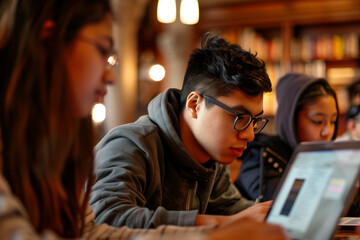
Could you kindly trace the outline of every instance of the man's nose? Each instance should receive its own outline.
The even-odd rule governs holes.
[[[240,141],[240,139],[243,140],[247,140],[245,141],[250,142],[254,140],[254,130],[252,122],[248,127],[243,130],[239,131],[238,130],[237,136]]]

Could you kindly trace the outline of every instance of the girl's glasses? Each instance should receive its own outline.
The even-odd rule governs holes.
[[[85,42],[95,47],[99,53],[106,61],[107,66],[111,68],[112,69],[117,70],[117,68],[118,64],[119,64],[117,55],[114,51],[110,50],[110,51],[106,49],[106,48],[102,46],[94,40],[83,37],[78,37],[77,39]]]

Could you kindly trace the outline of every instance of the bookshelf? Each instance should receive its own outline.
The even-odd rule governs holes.
[[[288,72],[301,72],[320,77],[326,77],[338,93],[342,113],[346,112],[348,105],[345,90],[356,78],[360,78],[360,0],[257,0],[259,1],[242,1],[236,4],[228,4],[221,6],[201,8],[200,20],[197,28],[200,34],[210,31],[219,32],[229,41],[240,44],[243,48],[258,53],[259,57],[265,60],[270,78],[275,86],[279,77]],[[265,96],[264,109],[266,115],[273,116],[276,109],[275,93]]]

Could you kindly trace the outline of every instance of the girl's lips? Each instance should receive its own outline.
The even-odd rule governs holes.
[[[235,148],[231,147],[230,150],[232,154],[236,157],[237,157],[237,158],[242,156],[243,152],[245,149],[246,148]]]

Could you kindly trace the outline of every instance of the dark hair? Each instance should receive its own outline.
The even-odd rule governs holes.
[[[1,14],[6,12],[6,8],[13,9],[7,17],[1,16],[1,26],[7,26],[7,31],[0,34],[4,39],[0,43],[1,86],[0,91],[0,119],[3,149],[3,173],[9,183],[14,194],[21,200],[29,214],[33,226],[40,232],[47,229],[52,230],[63,237],[80,237],[83,230],[86,209],[93,177],[93,149],[94,143],[91,117],[79,119],[75,116],[62,55],[63,46],[76,38],[77,34],[85,25],[101,21],[106,15],[111,13],[109,0],[6,0],[1,3]],[[50,20],[54,22],[54,27],[49,37],[42,37],[44,24]],[[87,185],[84,195],[84,188],[86,181],[90,181]]]
[[[355,105],[353,106],[347,111],[346,116],[346,121],[350,119],[354,119],[358,116],[360,115],[360,105]]]
[[[327,96],[329,95],[333,97],[335,101],[336,105],[336,109],[337,113],[336,122],[338,122],[339,114],[339,110],[337,98],[335,91],[333,90],[326,79],[319,79],[319,81],[317,81],[309,85],[305,90],[300,96],[296,106],[295,113],[295,121],[297,121],[299,112],[303,110],[305,106],[305,105],[313,103],[317,100],[318,97],[323,96]],[[338,127],[336,123],[333,139],[336,137]]]
[[[231,44],[224,39],[219,37],[219,34],[215,35],[208,33],[202,37],[201,49],[195,49],[190,57],[184,79],[183,86],[181,92],[181,107],[184,108],[188,94],[193,91],[197,91],[203,94],[209,95],[214,97],[227,95],[233,90],[238,88],[248,95],[256,96],[265,92],[272,92],[271,82],[265,68],[265,63],[249,52],[242,49],[239,45]]]
[[[350,105],[351,105],[355,104],[353,102],[354,98],[357,98],[355,97],[360,96],[360,79],[358,80],[357,80],[350,85],[347,90],[348,90],[348,98]]]

